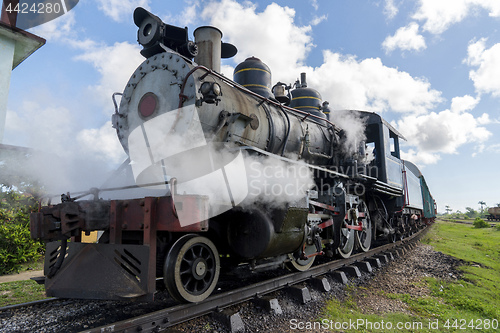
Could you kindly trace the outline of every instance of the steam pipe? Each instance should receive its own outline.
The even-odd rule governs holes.
[[[308,117],[311,117],[321,121],[317,124],[324,127],[329,127],[320,122],[325,122],[330,125],[338,132],[340,131],[333,122],[322,117],[314,115],[310,113],[291,108],[283,105],[276,101],[271,100],[253,92],[233,81],[224,76],[217,73],[204,66],[199,65],[190,70],[185,77],[182,83],[181,89],[179,95],[179,108],[181,108],[184,102],[185,95],[184,94],[184,90],[188,79],[196,70],[200,69],[204,70],[208,72],[207,74],[213,75],[223,81],[230,84],[235,88],[239,90],[249,94],[261,100],[269,103],[274,105],[279,108],[283,108],[291,112],[306,116],[302,119],[304,120]]]
[[[290,130],[291,128],[291,124],[289,116],[287,112],[281,107],[279,109],[282,111],[286,118],[288,127],[287,126],[287,131],[283,145],[281,156],[283,156],[289,139]]]

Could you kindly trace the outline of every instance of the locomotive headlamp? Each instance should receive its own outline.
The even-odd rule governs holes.
[[[151,47],[160,39],[163,29],[161,29],[162,22],[155,16],[146,16],[140,24],[138,34],[138,42],[145,48]]]
[[[139,29],[137,35],[139,44],[140,44],[144,47],[141,54],[147,58],[164,51],[160,44],[161,44],[173,50],[190,59],[197,55],[197,46],[193,42],[188,40],[188,32],[187,27],[182,28],[166,24],[158,17],[149,12],[143,8],[139,7],[134,12],[134,22]]]
[[[221,96],[221,87],[218,83],[214,82],[203,82],[200,87],[200,92],[203,96],[203,97],[202,101],[207,103],[210,104],[214,104],[215,102],[216,106],[220,100],[217,96]]]

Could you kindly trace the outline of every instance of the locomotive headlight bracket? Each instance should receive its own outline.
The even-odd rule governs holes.
[[[198,52],[197,45],[188,39],[188,27],[182,28],[166,24],[158,17],[143,8],[139,7],[134,10],[134,22],[138,28],[137,36],[139,44],[143,46],[142,55],[147,58],[164,51],[161,44],[191,60]]]
[[[134,12],[134,21],[139,29],[137,33],[138,41],[145,49],[149,48],[153,46],[159,41],[161,40],[164,31],[164,23],[156,16],[152,14],[144,9],[139,7]]]
[[[205,81],[200,86],[199,91],[202,95],[203,96],[199,101],[199,105],[200,105],[204,102],[205,102],[209,104],[214,104],[218,105],[218,103],[221,99],[220,100],[219,96],[222,96],[222,91],[221,86],[217,82],[213,82]]]

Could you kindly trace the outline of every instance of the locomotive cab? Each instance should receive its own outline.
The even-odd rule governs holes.
[[[381,117],[375,113],[363,111],[354,111],[359,113],[360,117],[366,121],[366,128],[365,132],[367,149],[366,153],[367,165],[367,174],[372,177],[397,189],[402,189],[402,164],[400,158],[400,152],[399,139],[406,140],[403,135],[399,133],[396,129]]]

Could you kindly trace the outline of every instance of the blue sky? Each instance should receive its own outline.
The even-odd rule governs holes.
[[[236,1],[232,0],[203,1],[193,0],[178,1],[82,0],[72,11],[58,19],[29,30],[47,39],[47,44],[14,70],[11,83],[4,143],[32,147],[60,156],[66,163],[63,171],[49,163],[65,190],[82,189],[94,184],[90,179],[97,170],[111,170],[126,159],[109,121],[113,110],[110,94],[122,91],[129,77],[142,60],[136,40],[137,28],[131,16],[135,7],[144,6],[168,24],[189,27],[190,37],[197,26],[212,25],[223,31],[223,41],[233,43],[240,51],[235,57],[224,61],[222,71],[231,78],[234,66],[249,56],[259,57],[271,68],[274,82],[294,82],[303,71],[307,73],[309,86],[318,90],[334,109],[358,109],[378,112],[408,138],[402,147],[403,157],[415,162],[422,170],[441,211],[448,205],[454,210],[464,210],[468,206],[478,210],[478,201],[483,200],[490,206],[500,203],[500,179],[498,171],[500,157],[500,0],[367,0],[363,1],[321,0]]]

